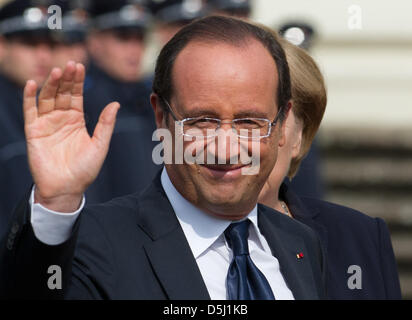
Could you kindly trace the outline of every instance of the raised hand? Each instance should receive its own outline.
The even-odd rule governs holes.
[[[101,114],[92,137],[88,134],[85,124],[83,108],[83,86],[85,74],[84,66],[70,61],[63,72],[59,67],[52,70],[39,95],[37,107],[36,98],[37,85],[32,79],[27,82],[24,91],[24,115],[28,157],[30,169],[36,186],[35,193],[35,201],[40,203],[49,209],[61,212],[73,212],[78,208],[85,190],[95,179],[102,165],[107,153],[110,140],[114,128],[116,115],[120,105],[116,102],[111,103],[105,107]]]

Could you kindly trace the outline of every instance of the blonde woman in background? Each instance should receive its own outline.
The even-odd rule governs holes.
[[[260,194],[259,202],[275,209],[313,228],[318,234],[325,251],[328,272],[325,280],[329,299],[401,299],[401,293],[397,268],[389,233],[386,223],[381,218],[373,218],[355,210],[335,204],[315,199],[298,197],[283,181],[286,175],[291,180],[297,172],[301,162],[309,150],[320,124],[326,107],[327,99],[326,90],[323,77],[315,62],[306,51],[284,40],[280,40],[285,50],[290,69],[292,86],[292,107],[286,122],[286,144],[279,149],[277,162]],[[305,247],[300,252],[296,252],[296,259],[305,260]]]

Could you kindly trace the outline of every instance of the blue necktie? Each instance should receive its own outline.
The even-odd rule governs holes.
[[[271,300],[275,299],[273,293],[267,280],[261,271],[256,266],[251,259],[249,254],[248,241],[250,220],[247,219],[241,222],[231,224],[224,232],[229,245],[233,252],[233,259],[229,267],[226,281],[229,300]]]

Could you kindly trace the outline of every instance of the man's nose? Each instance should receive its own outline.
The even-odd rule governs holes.
[[[52,49],[49,45],[45,44],[40,44],[36,46],[36,58],[42,61],[50,62],[52,58]]]
[[[208,153],[214,157],[215,163],[220,164],[233,164],[238,163],[239,155],[239,141],[237,133],[233,128],[231,123],[222,123],[220,128],[216,130],[216,136],[211,143],[208,144]]]

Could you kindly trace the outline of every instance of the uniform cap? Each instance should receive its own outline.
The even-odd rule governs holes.
[[[207,8],[202,0],[151,0],[149,6],[153,15],[157,21],[165,23],[187,23],[199,18],[206,16],[208,12]]]
[[[88,11],[90,3],[89,1],[73,0],[62,0],[58,1],[54,1],[56,5],[60,6],[62,13],[62,29],[58,29],[54,30],[53,35],[54,39],[59,42],[67,43],[67,44],[80,42],[84,42],[86,37],[89,25],[88,16]]]
[[[225,12],[233,15],[240,14],[242,15],[249,16],[251,11],[251,1],[249,0],[208,0],[208,4],[212,9]]]
[[[307,50],[310,48],[315,34],[314,28],[309,24],[304,22],[300,22],[288,22],[280,26],[279,31],[280,35],[293,44]]]
[[[48,27],[48,18],[49,16],[47,10],[49,5],[49,1],[19,0],[14,0],[7,3],[0,8],[0,34],[7,36],[10,35],[19,34],[23,35],[25,34],[29,35],[35,33],[47,34],[51,33]]]
[[[92,23],[94,28],[98,30],[118,29],[118,28],[122,29],[127,28],[144,30],[147,29],[151,21],[151,16],[149,11],[146,7],[146,1],[140,0],[95,0],[90,7],[90,12],[93,21]]]

